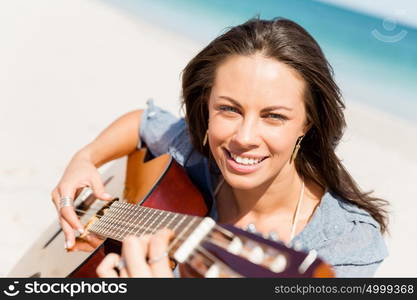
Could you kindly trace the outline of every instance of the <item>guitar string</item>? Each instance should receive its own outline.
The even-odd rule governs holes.
[[[183,229],[177,234],[173,241],[169,243],[167,252],[170,253],[174,247],[178,242],[182,242],[186,240],[189,234],[185,234],[189,228],[188,232],[193,232],[196,227],[193,226],[193,223],[202,218],[175,213],[163,211],[161,210],[157,218],[154,219],[154,222],[163,215],[165,214],[164,219],[166,219],[169,215],[173,216],[167,224],[179,216],[183,216],[182,220],[184,220],[184,217],[191,217],[191,220],[185,224]],[[194,249],[195,253],[199,253],[204,256],[211,260],[212,264],[216,264],[221,266],[230,272],[232,271],[228,266],[214,256],[202,247],[201,244],[206,241],[209,241],[221,247],[223,246],[211,238],[211,234],[216,230],[220,231],[228,237],[233,237],[233,233],[216,224],[214,228],[210,231]],[[152,232],[158,229],[158,227],[144,226],[145,232],[149,230]],[[203,276],[205,275],[200,272],[189,263],[188,263],[193,269]],[[173,229],[179,224],[182,222],[177,222]],[[125,223],[125,220],[118,220]],[[118,210],[121,211],[123,212],[123,210]]]
[[[199,245],[195,248],[196,250],[196,252],[200,252],[201,254],[206,256],[209,260],[211,259],[213,263],[211,264],[216,264],[223,267],[223,268],[227,270],[231,273],[236,273],[234,274],[239,275],[226,265],[224,262],[213,255],[200,245]],[[203,276],[206,274],[202,274]]]
[[[169,243],[168,249],[167,252],[170,253],[177,244],[178,242],[182,242],[186,240],[188,235],[184,233],[186,233],[186,229],[184,228],[177,234],[175,239]],[[222,233],[227,235],[228,237],[233,236],[233,233],[232,233],[217,225],[212,229],[215,229],[221,231]],[[189,228],[191,229],[188,231],[193,232],[195,228],[194,226],[194,229],[192,223],[197,221],[200,218],[193,218],[190,223]],[[213,242],[210,238],[211,233],[209,233],[201,242],[209,241]],[[175,218],[182,215],[180,214],[175,214],[174,218]],[[200,250],[204,250],[199,246],[198,245],[195,249],[196,250],[200,247]],[[223,246],[217,243],[215,243],[216,245],[221,246]],[[219,262],[221,261],[217,261],[215,262]],[[185,235],[184,237],[182,236]]]
[[[186,228],[181,228],[182,226],[177,225],[182,222],[188,217],[188,221],[184,226],[188,226],[194,222],[198,220],[202,220],[201,217],[183,215],[183,218],[181,222],[173,222],[175,218],[182,215],[182,214],[170,212],[169,211],[157,210],[160,212],[157,218],[154,219],[152,223],[155,223],[157,219],[159,219],[163,216],[162,221],[159,222],[157,227],[148,226],[144,226],[146,222],[142,224],[142,222],[136,223],[129,221],[136,211],[142,210],[142,211],[137,218],[146,210],[151,211],[158,211],[155,209],[129,204],[122,202],[120,207],[127,206],[125,207],[131,206],[127,220],[124,220],[123,217],[126,210],[121,212],[123,213],[118,214],[119,219],[115,218],[111,219],[106,222],[101,222],[108,226],[103,227],[107,232],[110,226],[111,229],[112,224],[120,226],[121,225],[126,224],[129,226],[124,226],[125,230],[123,232],[127,232],[127,229],[131,227],[136,230],[136,234],[140,230],[142,230],[141,235],[147,232],[153,233],[157,230],[161,228],[169,228],[170,222],[174,223],[174,227],[171,229],[175,231],[176,227],[179,227],[178,230],[181,235],[178,234],[177,233],[176,240],[183,240],[180,236],[186,232]],[[216,225],[217,229],[222,232],[222,233],[232,238],[233,234],[221,227]],[[120,234],[116,231],[110,230],[109,235],[113,236],[113,232],[117,237],[123,238],[123,234]],[[102,216],[107,216],[110,218],[111,211]],[[164,221],[168,218],[169,215],[171,217],[166,224]],[[191,228],[189,231],[191,232],[196,228]],[[86,211],[78,210],[79,211],[85,212]],[[100,216],[94,214],[98,217]],[[120,216],[122,217],[120,220]]]
[[[169,223],[173,221],[176,218],[182,216],[181,221],[176,223],[172,229],[175,233],[177,226],[179,231],[176,236],[172,242],[170,242],[169,246],[167,251],[170,252],[180,242],[184,242],[187,238],[189,233],[193,232],[196,226],[192,225],[198,220],[201,220],[201,218],[192,216],[184,215],[176,213],[172,213],[160,210],[159,218],[165,214],[164,219],[166,219],[169,215],[174,216],[168,222],[166,227],[170,228],[169,227]],[[152,228],[151,226],[133,226],[133,228],[138,227],[144,229],[143,232],[144,233],[147,231],[153,232],[160,228],[165,227],[161,226],[163,222],[156,228]],[[183,221],[187,219],[188,217],[188,222],[186,222],[184,226],[179,226]],[[120,221],[127,224],[126,220],[121,219]],[[109,235],[113,235],[111,231]],[[115,237],[118,237],[117,233]],[[157,220],[155,218],[154,222]],[[200,223],[198,222],[197,226]],[[122,235],[119,236],[122,237]],[[119,225],[121,224],[116,224]],[[188,233],[187,231],[188,228]]]
[[[170,224],[168,223],[172,222],[172,220],[178,216],[182,216],[179,214],[171,213],[174,217],[165,224],[163,223],[156,227],[144,226],[146,222],[139,222],[142,224],[133,224],[127,223],[125,219],[120,219],[120,213],[119,215],[119,219],[113,218],[115,219],[104,220],[106,222],[102,222],[99,227],[98,230],[94,229],[91,231],[101,233],[104,235],[108,235],[112,237],[119,237],[116,231],[113,230],[121,225],[127,224],[133,233],[134,228],[137,234],[141,230],[140,235],[148,232],[153,233],[158,229]],[[178,226],[180,222],[175,222],[173,229],[180,233],[184,232],[184,226]],[[192,216],[182,215],[183,217],[181,222],[187,219],[196,218]],[[112,217],[109,212],[104,216]],[[163,213],[159,215],[160,217]],[[178,227],[178,230],[175,228]],[[122,237],[122,235],[119,236]]]
[[[81,217],[82,216],[87,215],[95,216],[97,217],[101,217],[101,216],[95,213],[89,213],[88,211],[79,209],[75,209],[75,211],[76,213],[80,213],[79,215],[77,214],[77,215]],[[82,212],[82,215],[81,214]]]
[[[125,206],[125,210],[129,206],[133,207],[135,211],[142,210],[142,211],[146,210],[155,212],[158,211],[160,212],[157,218],[154,219],[152,223],[156,222],[156,220],[161,218],[162,216],[164,221],[168,216],[172,216],[166,224],[160,221],[158,227],[144,226],[146,223],[132,224],[124,219],[123,217],[125,214],[126,210],[118,215],[120,220],[110,219],[110,225],[105,227],[108,231],[108,227],[114,225],[119,226],[125,224],[127,224],[125,231],[126,232],[128,228],[136,229],[137,227],[136,233],[140,230],[142,230],[141,235],[147,232],[154,233],[158,229],[165,227],[169,227],[170,222],[177,223],[172,229],[175,231],[177,226],[179,227],[179,233],[177,233],[176,238],[171,244],[171,248],[175,245],[177,241],[181,241],[186,239],[187,234],[185,238],[181,238],[186,232],[187,225],[190,227],[189,233],[195,229],[191,224],[196,221],[203,218],[192,216],[184,215],[176,213],[160,210],[153,209],[125,203],[121,202],[119,206]],[[217,229],[227,236],[232,237],[233,235],[232,233],[225,230],[221,227],[217,227]],[[185,225],[185,228],[180,228],[184,226],[178,226],[182,222],[187,218],[188,216],[188,221]],[[179,216],[183,216],[180,222],[173,222],[174,219]],[[115,233],[117,238],[122,238],[124,234],[119,234]],[[107,232],[107,233],[113,236],[113,231]],[[111,217],[109,213],[107,215]]]
[[[195,256],[198,254],[200,254],[204,261],[209,263],[206,263],[210,265],[206,268],[209,270],[210,266],[215,264],[228,268],[221,260],[214,256],[209,252],[205,249],[198,245],[195,249],[195,253],[192,254]],[[204,273],[201,272],[197,267],[193,266],[192,261],[188,260],[185,263],[202,276],[205,277],[206,274],[208,270]]]
[[[124,226],[125,232],[131,225],[135,230],[138,224],[143,228],[147,229],[152,228],[151,226],[143,227],[144,224],[140,224],[142,220],[147,220],[150,218],[146,218],[146,215],[152,212],[156,213],[158,210],[160,213],[157,218],[152,221],[155,222],[159,218],[163,216],[164,219],[171,215],[171,216],[186,215],[184,214],[177,213],[146,207],[142,206],[132,205],[132,208],[124,207],[126,208],[120,207],[115,207],[115,209],[119,208],[118,213],[113,220],[118,221],[122,221],[130,226]],[[89,215],[98,217],[100,219],[103,217],[110,217],[110,215],[114,216],[115,210],[109,211],[103,215],[99,215],[95,213],[88,213],[88,211],[79,209],[75,209],[75,211],[84,214],[79,216]],[[140,220],[139,223],[131,222],[135,216],[135,212],[140,212],[136,219],[138,219],[142,213],[146,211],[147,210],[145,217]],[[126,212],[129,212],[126,219]],[[118,225],[118,222],[113,224]],[[194,215],[189,217],[195,217]],[[172,220],[167,221],[171,222]],[[113,212],[113,214],[110,213]]]
[[[114,210],[106,213],[106,215],[102,216],[106,218],[101,219],[101,226],[105,223],[110,223],[110,225],[120,226],[125,224],[126,229],[132,229],[128,232],[133,234],[133,230],[136,230],[136,234],[139,229],[145,229],[145,231],[151,231],[152,227],[150,226],[145,226],[146,222],[150,219],[145,216],[149,214],[149,212],[153,212],[160,211],[159,219],[163,215],[169,216],[184,215],[165,211],[161,210],[152,209],[144,207],[141,207],[137,209],[133,208],[136,212],[141,211],[146,211],[146,215],[138,222],[129,222],[124,218],[126,210],[121,209],[123,211],[114,217]],[[193,215],[188,217],[194,217]],[[161,225],[167,225],[162,223]],[[167,221],[171,222],[172,220]]]
[[[107,215],[100,219],[101,223],[99,225],[97,229],[103,229],[113,236],[116,234],[121,237],[123,236],[118,233],[118,228],[125,227],[129,229],[129,234],[132,234],[134,230],[136,236],[140,230],[140,234],[149,232],[153,232],[163,227],[170,227],[168,226],[172,221],[172,219],[165,223],[165,221],[159,223],[158,227],[146,226],[146,219],[143,223],[144,217],[141,222],[135,223],[131,223],[123,219],[117,218],[112,218],[112,215]],[[182,226],[178,226],[180,222],[173,222],[174,228],[179,227],[180,230]],[[182,216],[181,214],[177,215],[172,214],[174,218],[178,216]],[[189,219],[194,217],[188,216],[184,215]],[[159,218],[164,215],[163,213],[159,215]]]
[[[179,230],[174,239],[168,246],[168,252],[169,254],[179,241],[180,242],[185,241],[191,232],[193,232],[200,222],[195,224],[198,220],[202,220],[203,218],[165,211],[134,205],[122,204],[118,207],[114,208],[113,213],[118,212],[119,219],[116,218],[110,219],[112,210],[108,211],[104,216],[108,216],[110,220],[115,221],[114,224],[119,226],[127,223],[129,226],[124,226],[124,230],[120,232],[110,230],[110,236],[123,237],[123,235],[131,225],[130,220],[135,219],[131,216],[135,216],[135,212],[148,210],[146,215],[152,212],[151,217],[146,219],[153,219],[150,226],[143,226],[148,222],[141,224],[134,224],[132,229],[136,229],[136,234],[141,230],[141,235],[148,231],[152,233],[165,226],[169,228],[171,221],[174,225],[173,230],[175,232],[177,226]],[[229,238],[233,237],[233,233],[216,224],[212,231],[202,239],[204,240],[200,242],[209,241],[220,246],[223,246],[215,242],[215,240],[211,239],[211,234],[216,230],[217,230],[224,234]],[[152,227],[151,225],[161,218],[163,219],[156,227]],[[182,217],[180,222],[172,222],[176,218],[182,216]],[[182,226],[178,226],[184,221],[188,216],[188,221]],[[132,211],[129,211],[127,215],[127,219],[124,218],[129,206]],[[168,218],[169,215],[171,217],[165,225],[163,220]],[[199,244],[194,250],[203,250]],[[159,211],[156,217],[152,217]]]

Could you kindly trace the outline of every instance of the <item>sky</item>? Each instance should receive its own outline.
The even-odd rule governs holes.
[[[417,28],[417,1],[413,0],[377,0],[379,1],[371,0],[317,0],[319,1],[328,3],[336,5],[363,12],[372,15],[384,18],[394,18],[399,22]]]

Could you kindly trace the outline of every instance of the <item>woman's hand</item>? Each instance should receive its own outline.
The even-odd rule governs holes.
[[[173,236],[173,231],[164,228],[153,235],[145,235],[139,238],[132,236],[128,236],[123,240],[122,251],[122,256],[114,253],[111,253],[106,256],[97,268],[97,273],[99,277],[162,277],[174,277],[170,266],[170,262],[167,253],[168,245],[170,240]]]
[[[60,224],[65,235],[65,247],[68,249],[72,248],[75,244],[75,235],[74,230],[77,230],[81,235],[84,231],[84,228],[75,212],[74,205],[62,206],[60,202],[63,197],[68,197],[74,200],[77,190],[84,187],[91,187],[96,197],[103,200],[111,200],[111,196],[105,192],[100,175],[95,165],[88,158],[88,156],[81,152],[78,152],[71,160],[58,184],[52,192],[52,199],[58,211]]]

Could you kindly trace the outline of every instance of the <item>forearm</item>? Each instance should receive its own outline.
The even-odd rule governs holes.
[[[139,140],[139,127],[143,110],[136,110],[123,115],[112,123],[105,129],[90,143],[81,149],[74,155],[73,159],[86,159],[92,162],[97,168],[109,161],[126,155],[134,151],[138,144]]]

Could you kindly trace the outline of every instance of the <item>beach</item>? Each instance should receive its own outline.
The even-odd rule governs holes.
[[[0,59],[0,102],[0,137],[3,146],[0,150],[0,202],[3,207],[0,213],[0,225],[4,233],[0,243],[0,276],[7,276],[8,272],[45,228],[57,218],[50,196],[72,155],[96,136],[116,118],[129,111],[145,107],[148,99],[153,98],[156,104],[179,116],[181,71],[192,57],[204,46],[181,35],[130,16],[97,1],[66,0],[26,2],[20,1],[0,2],[0,34],[3,38]],[[417,276],[417,263],[407,257],[417,251],[417,219],[414,215],[417,206],[413,192],[417,175],[417,128],[415,124],[351,99],[346,99],[346,117],[348,126],[337,152],[352,175],[364,190],[374,190],[376,196],[390,201],[390,234],[386,238],[390,255],[377,271],[377,277],[398,277]]]

